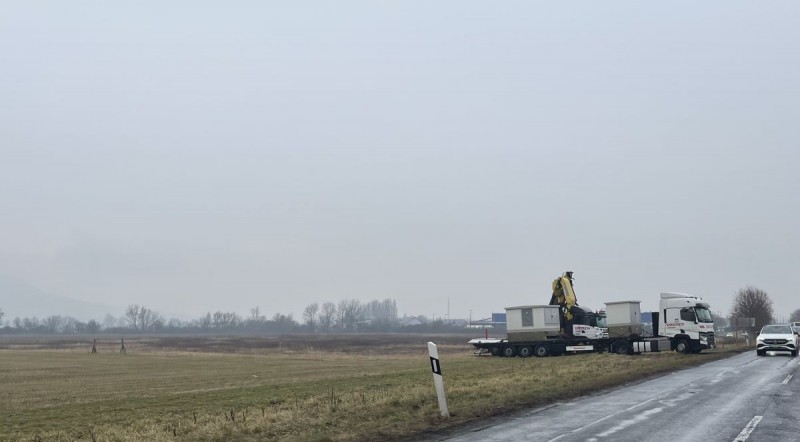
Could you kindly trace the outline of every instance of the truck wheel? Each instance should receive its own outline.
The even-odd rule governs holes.
[[[513,357],[517,354],[513,346],[507,346],[503,348],[502,353],[504,357]]]
[[[531,356],[533,351],[531,347],[529,346],[524,346],[520,347],[518,352],[520,357],[525,358],[529,357]]]
[[[545,357],[550,355],[550,351],[549,346],[548,346],[544,344],[539,344],[535,346],[534,351],[535,356],[540,357]]]
[[[616,354],[627,354],[629,350],[629,344],[627,341],[621,340],[619,341],[615,341],[612,345],[612,352]]]
[[[691,352],[691,347],[689,341],[685,339],[681,339],[683,340],[678,341],[675,347],[675,351],[681,353],[687,354]]]
[[[502,353],[500,347],[496,346],[493,346],[490,351],[493,356],[501,356]]]

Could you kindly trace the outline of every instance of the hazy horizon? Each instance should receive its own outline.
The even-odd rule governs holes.
[[[717,313],[728,314],[736,291],[751,284],[769,293],[778,317],[800,308],[796,293],[797,208],[800,108],[798,3],[705,2],[637,3],[450,2],[424,3],[60,2],[5,2],[0,25],[0,203],[0,272],[55,295],[115,306],[139,303],[159,312],[197,316],[212,310],[293,314],[298,320],[306,304],[344,299],[396,299],[399,312],[441,317],[479,318],[515,305],[548,303],[551,281],[567,269],[575,272],[578,303],[598,310],[606,301],[641,300],[643,310],[655,309],[659,292],[674,291],[702,295]]]

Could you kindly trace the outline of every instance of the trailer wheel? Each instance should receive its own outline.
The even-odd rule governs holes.
[[[534,351],[535,356],[540,357],[545,357],[550,355],[550,349],[548,345],[544,344],[539,344],[535,346]]]
[[[612,344],[612,352],[616,354],[627,354],[629,351],[629,343],[624,340],[620,340],[613,343]]]
[[[502,353],[504,357],[514,357],[516,354],[515,348],[512,346],[507,346],[503,348]]]
[[[521,348],[520,346],[518,353],[520,357],[525,358],[529,357],[531,356],[533,351],[531,347],[529,346],[522,346]]]
[[[681,339],[683,340],[678,341],[675,347],[675,351],[680,353],[689,354],[691,351],[691,346],[689,341],[685,339]]]

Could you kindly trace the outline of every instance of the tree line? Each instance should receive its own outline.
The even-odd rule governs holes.
[[[251,309],[248,316],[243,317],[237,313],[221,311],[209,312],[194,320],[165,319],[160,313],[142,305],[130,304],[119,318],[107,314],[102,323],[93,319],[86,322],[67,316],[54,315],[43,318],[16,318],[6,322],[4,327],[0,327],[0,333],[40,333],[44,334],[61,333],[65,334],[96,333],[102,330],[113,332],[136,331],[140,332],[195,331],[241,331],[286,332],[385,331],[413,331],[435,329],[446,329],[448,325],[440,321],[426,321],[422,326],[402,327],[395,299],[375,300],[365,303],[355,299],[343,299],[337,302],[312,303],[304,308],[301,321],[295,320],[291,314],[276,313],[270,317],[265,316],[258,306]],[[754,318],[754,331],[776,320],[772,301],[767,292],[756,287],[748,286],[735,292],[730,318]],[[789,322],[800,322],[800,309],[796,309],[789,316]],[[0,308],[0,325],[3,324],[4,312]]]
[[[41,333],[46,334],[61,333],[65,334],[96,333],[102,330],[113,332],[135,331],[139,332],[200,331],[232,331],[298,332],[373,331],[396,331],[400,325],[396,301],[392,299],[376,300],[365,303],[355,299],[344,299],[337,302],[311,303],[303,311],[301,321],[295,320],[292,314],[275,313],[270,318],[263,314],[259,306],[250,309],[250,314],[244,317],[234,312],[219,311],[209,312],[193,320],[167,319],[158,312],[143,305],[130,304],[118,319],[108,313],[102,323],[93,319],[87,322],[82,322],[72,317],[55,315],[44,318],[15,318],[4,327],[0,328],[0,332],[13,333]],[[0,325],[4,314],[0,309]]]
[[[0,332],[5,332],[9,333],[18,332],[22,332],[34,334],[53,334],[57,333],[72,334],[96,333],[101,330],[102,325],[94,320],[83,322],[69,316],[53,315],[42,318],[32,317],[21,318],[16,317],[12,320],[4,327],[0,328]],[[0,310],[0,324],[4,314]]]

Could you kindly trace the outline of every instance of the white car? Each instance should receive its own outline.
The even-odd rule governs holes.
[[[758,356],[765,356],[768,351],[774,351],[789,352],[792,357],[796,357],[798,353],[798,332],[789,325],[765,325],[756,339]]]

